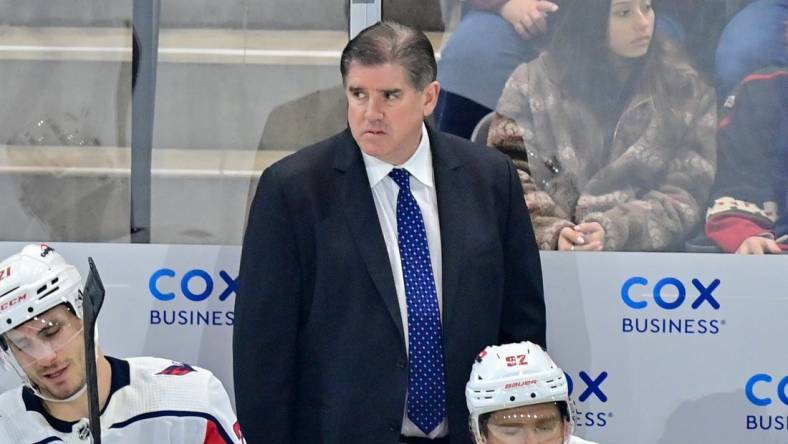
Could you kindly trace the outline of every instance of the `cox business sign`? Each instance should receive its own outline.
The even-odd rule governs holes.
[[[234,305],[233,297],[237,290],[237,277],[233,277],[224,270],[219,271],[218,275],[213,275],[204,269],[192,269],[181,273],[169,268],[162,268],[155,271],[150,277],[148,283],[149,290],[152,296],[159,301],[176,303],[182,307],[184,303],[191,307],[198,307],[214,299],[228,308],[220,310],[198,309],[150,309],[150,325],[159,325],[233,326],[234,321],[234,313],[232,309]]]
[[[591,401],[595,400],[604,404],[607,406],[608,398],[603,384],[607,379],[609,375],[607,371],[595,372],[580,371],[576,374],[572,375],[565,373],[567,379],[569,395],[574,399],[576,408],[574,415],[575,423],[576,427],[599,428],[607,427],[614,415],[612,411],[605,409],[592,409],[590,406]]]
[[[782,406],[784,411],[788,412],[788,375],[776,376],[766,373],[759,373],[750,377],[745,384],[745,393],[747,398],[751,405],[762,408],[770,406],[773,404]],[[765,430],[788,431],[788,414],[782,415],[774,415],[755,414],[746,416],[746,430]]]
[[[718,334],[725,321],[717,317],[721,305],[715,294],[722,282],[717,278],[707,282],[694,277],[688,283],[673,277],[664,277],[652,282],[641,276],[633,276],[623,283],[620,292],[621,299],[631,312],[622,318],[622,332],[626,334],[657,334],[714,335]]]

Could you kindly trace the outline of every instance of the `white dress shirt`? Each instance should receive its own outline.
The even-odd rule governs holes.
[[[393,168],[404,168],[410,173],[410,185],[411,191],[421,211],[425,226],[439,309],[442,317],[442,271],[441,242],[437,198],[435,186],[429,137],[425,126],[423,123],[420,142],[416,152],[404,163],[396,166],[361,152],[364,162],[382,232],[385,242],[394,280],[404,332],[406,347],[408,351],[408,331],[407,304],[403,273],[398,243],[396,211],[396,204],[399,187],[388,175]],[[408,436],[426,437],[419,428],[408,419],[406,406],[401,434]],[[432,438],[445,436],[449,429],[445,419],[427,437]]]

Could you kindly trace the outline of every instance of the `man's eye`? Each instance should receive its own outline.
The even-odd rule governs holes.
[[[384,98],[385,96],[386,100],[393,100],[399,97],[399,94],[395,92],[386,92]]]
[[[500,426],[499,429],[502,435],[511,436],[516,436],[520,433],[522,429],[520,427],[514,426]]]
[[[629,15],[630,11],[629,9],[622,9],[624,10],[619,10],[615,12],[614,13],[615,16],[620,17],[627,17],[625,16]]]
[[[352,97],[356,99],[362,99],[366,97],[366,94],[363,92],[359,91],[355,91],[353,92],[352,93]]]
[[[61,331],[61,328],[58,324],[57,326],[53,326],[46,329],[41,332],[41,335],[45,338],[51,338],[55,336]]]

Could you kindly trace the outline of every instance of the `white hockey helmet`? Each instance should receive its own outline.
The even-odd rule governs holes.
[[[12,256],[0,263],[0,360],[6,369],[15,371],[25,384],[42,398],[54,401],[65,401],[71,399],[55,399],[45,396],[27,374],[24,367],[16,358],[7,345],[13,340],[9,335],[10,331],[30,321],[46,322],[47,312],[61,305],[66,305],[78,318],[82,319],[82,295],[80,290],[81,278],[76,268],[66,262],[62,256],[46,244],[31,244],[24,247],[22,251]],[[82,333],[81,324],[75,331],[75,335],[64,339],[67,342],[77,339],[76,333]]]
[[[82,316],[82,297],[80,293],[81,277],[76,268],[66,262],[62,256],[46,244],[31,244],[24,247],[22,251],[12,256],[0,263],[0,335],[63,303],[68,303],[80,319]]]
[[[472,367],[470,378],[466,386],[466,400],[470,415],[469,420],[471,432],[478,443],[483,442],[482,430],[480,426],[480,417],[487,413],[523,406],[552,402],[565,403],[569,424],[573,427],[573,415],[568,393],[568,386],[565,374],[539,345],[529,342],[522,342],[497,346],[486,347],[477,357]]]

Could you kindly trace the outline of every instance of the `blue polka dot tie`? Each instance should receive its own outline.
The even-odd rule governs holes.
[[[399,186],[396,209],[398,238],[405,288],[407,308],[409,351],[409,379],[407,405],[407,416],[423,433],[428,434],[438,426],[446,416],[446,391],[441,323],[437,295],[424,223],[421,212],[409,186],[409,172],[404,169],[394,169],[388,174]]]

